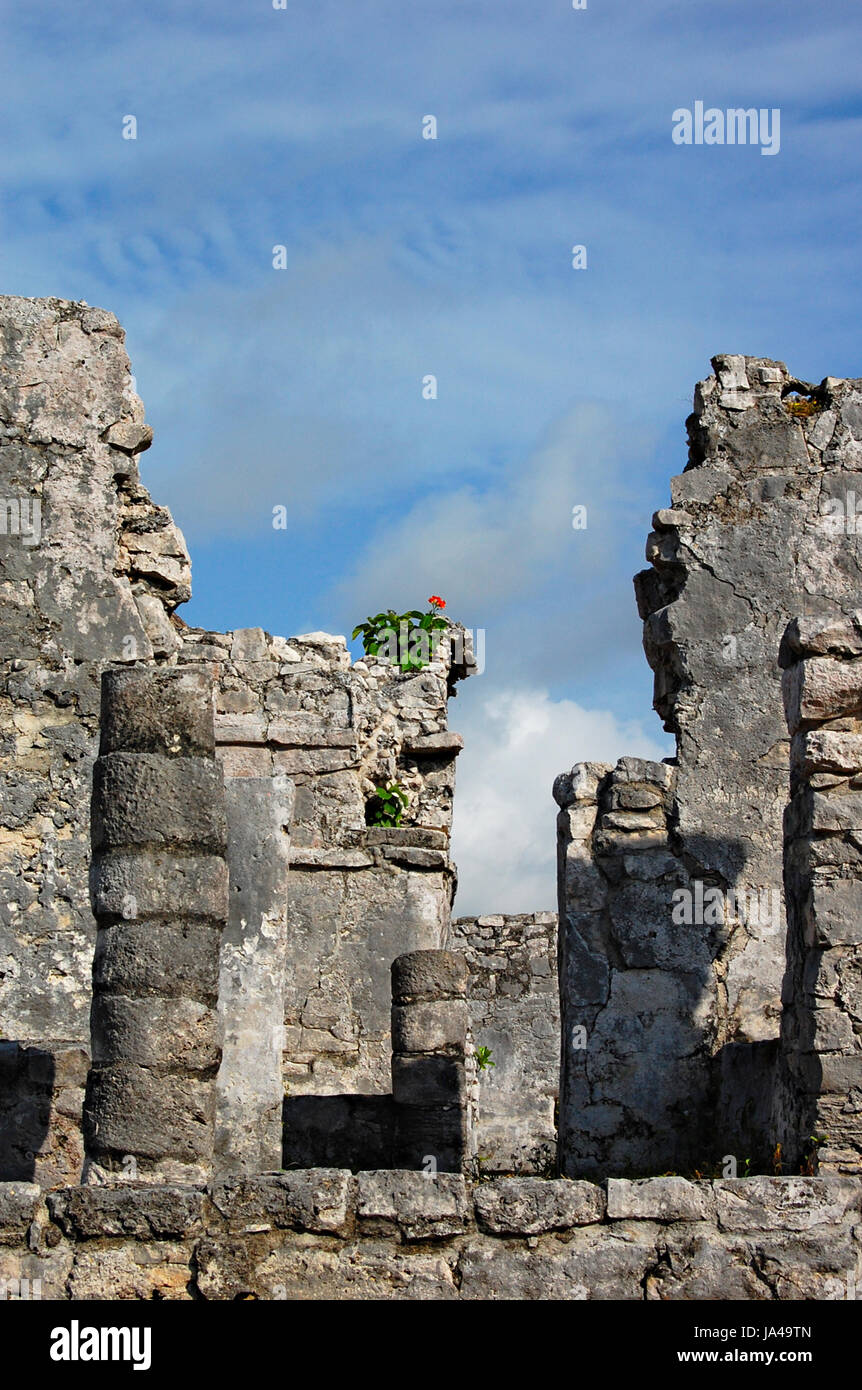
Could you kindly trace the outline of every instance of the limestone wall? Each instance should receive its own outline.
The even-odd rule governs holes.
[[[677,739],[673,794],[657,803],[647,777],[640,800],[625,802],[618,774],[580,764],[557,782],[562,809],[560,851],[561,976],[566,1027],[588,1014],[586,1051],[562,1049],[561,1123],[564,1172],[653,1171],[747,1156],[763,1166],[779,1140],[773,1121],[786,927],[783,904],[782,825],[789,783],[789,743],[782,704],[777,652],[789,618],[812,611],[836,617],[857,607],[862,573],[855,543],[855,496],[862,496],[862,382],[828,378],[817,387],[795,380],[783,364],[761,358],[715,357],[715,374],[696,388],[687,469],[671,483],[672,508],[656,512],[646,551],[652,567],[635,579],[646,653],[655,673],[655,707]],[[696,910],[686,921],[673,916],[682,892]]]
[[[477,1071],[475,1087],[475,1144],[479,1170],[484,1173],[545,1174],[555,1170],[557,1147],[556,1115],[559,1078],[560,1021],[557,970],[557,913],[534,913],[456,918],[452,924],[451,947],[464,953],[469,968],[468,1007],[474,1048],[489,1047],[492,1065]]]
[[[728,885],[781,888],[782,818],[787,799],[789,747],[782,706],[777,653],[786,624],[799,614],[837,615],[857,608],[862,572],[854,534],[830,524],[830,508],[862,493],[862,381],[827,378],[818,387],[796,380],[782,362],[750,357],[720,356],[712,360],[715,374],[696,386],[693,416],[688,419],[689,459],[685,472],[671,480],[672,509],[657,512],[646,552],[652,567],[636,577],[646,654],[655,672],[655,707],[678,742],[674,818],[675,845],[690,870]],[[782,935],[733,923],[714,967],[721,1004],[721,1044],[762,1042],[777,1037],[784,960]]]
[[[95,928],[89,881],[91,786],[98,741],[100,680],[105,668],[202,665],[216,688],[216,744],[227,793],[230,914],[223,940],[219,985],[220,1048],[216,1164],[223,1173],[256,1171],[281,1161],[282,1117],[295,1134],[301,1101],[306,1135],[330,1129],[326,1107],[343,1095],[347,1111],[385,1101],[390,1089],[390,965],[403,951],[444,945],[456,875],[448,855],[457,736],[447,730],[446,705],[454,682],[475,670],[468,644],[442,644],[436,661],[413,676],[379,662],[351,662],[343,638],[315,632],[288,641],[254,628],[224,635],[188,628],[173,612],[190,595],[190,565],[182,535],[141,486],[135,457],[153,439],[131,381],[121,328],[112,314],[63,301],[0,298],[0,498],[6,529],[0,536],[0,1072],[0,1176],[72,1182],[81,1172],[80,1116],[87,1062]],[[408,791],[409,804],[401,827],[369,826],[368,804],[376,787],[395,779]]]
[[[170,612],[189,596],[190,568],[184,541],[167,511],[153,504],[140,482],[136,458],[153,438],[131,380],[121,327],[112,314],[82,304],[1,297],[0,307],[0,856],[0,1058],[5,1082],[0,1107],[0,1173],[42,1176],[46,1181],[73,1180],[81,1170],[80,1107],[87,1049],[95,927],[88,886],[91,778],[97,748],[101,672],[108,665],[153,661],[170,636]]]
[[[862,610],[845,620],[798,619],[789,625],[783,644],[784,694],[791,741],[791,799],[786,816],[785,869],[788,909],[788,956],[782,1036],[783,1070],[777,1121],[788,1157],[827,1171],[859,1174],[862,1170],[862,891],[859,833],[862,826]]]
[[[225,635],[183,628],[176,660],[204,663],[217,684],[216,744],[227,786],[230,854],[237,874],[255,857],[256,907],[231,893],[232,915],[223,949],[220,994],[226,1046],[236,1054],[236,1070],[264,1075],[272,1047],[283,1049],[285,1163],[319,1161],[320,1148],[348,1163],[362,1125],[387,1129],[373,1100],[390,1093],[390,966],[404,951],[442,948],[448,935],[455,876],[449,853],[455,760],[463,741],[446,728],[450,685],[471,668],[453,663],[450,642],[441,643],[439,658],[415,675],[364,660],[352,664],[343,638],[317,632],[286,640],[252,628]],[[253,1171],[260,1160],[250,1133],[246,1158],[235,1149],[243,1122],[235,1106],[223,1104],[218,1146],[224,1171]],[[400,827],[368,824],[375,789],[395,780],[410,797]],[[271,835],[262,834],[265,817],[275,818]]]
[[[674,769],[665,764],[624,757],[615,767],[584,763],[557,779],[560,893],[565,912],[560,951],[562,1010],[562,1070],[560,1148],[563,1171],[570,1175],[597,1175],[708,1168],[707,1112],[710,1095],[710,1055],[716,1032],[716,1005],[710,989],[710,929],[673,921],[673,892],[687,881],[678,859],[670,852],[667,818],[673,799]]]
[[[461,1175],[320,1169],[229,1180],[203,1189],[186,1186],[67,1188],[45,1194],[33,1183],[0,1184],[0,1281],[9,1296],[64,1300],[118,1299],[555,1300],[855,1300],[862,1281],[862,1259],[857,1235],[862,1209],[862,1181],[849,1178],[756,1178],[694,1183],[673,1177],[606,1184],[524,1177],[496,1179],[471,1186]]]

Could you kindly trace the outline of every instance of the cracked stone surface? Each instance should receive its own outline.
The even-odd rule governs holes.
[[[672,792],[657,771],[642,778],[635,798],[626,789],[623,770],[581,764],[559,780],[561,969],[564,1027],[583,1026],[590,1040],[582,1054],[564,1045],[561,1118],[564,1170],[571,1175],[689,1169],[754,1151],[762,1163],[777,1138],[773,1125],[786,925],[782,873],[782,821],[789,788],[789,743],[782,703],[777,651],[790,618],[836,621],[858,608],[861,570],[854,499],[862,497],[862,381],[827,378],[817,386],[796,380],[782,362],[728,354],[713,359],[714,374],[696,387],[687,469],[671,481],[671,507],[656,512],[647,545],[648,568],[635,581],[647,657],[655,673],[654,707],[677,740]],[[695,890],[737,893],[717,920],[673,922],[675,890]],[[753,891],[771,907],[761,915],[748,909]]]

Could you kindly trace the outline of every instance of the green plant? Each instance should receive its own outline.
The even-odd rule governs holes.
[[[810,1135],[806,1143],[801,1170],[803,1175],[812,1176],[816,1175],[820,1147],[828,1142],[828,1135],[815,1135]]]
[[[404,810],[408,805],[409,797],[397,782],[391,782],[386,786],[376,787],[375,796],[371,805],[371,823],[375,825],[395,827],[400,826]]]
[[[361,635],[365,654],[375,656],[385,655],[391,665],[397,666],[403,673],[422,670],[434,657],[441,632],[449,626],[447,620],[440,615],[446,601],[434,594],[428,601],[431,606],[427,612],[412,610],[399,615],[392,609],[368,617],[366,621],[356,626],[352,634],[353,640]]]
[[[481,1046],[475,1051],[474,1056],[480,1070],[484,1070],[489,1067],[493,1067],[497,1064],[491,1060],[491,1049],[486,1046]]]

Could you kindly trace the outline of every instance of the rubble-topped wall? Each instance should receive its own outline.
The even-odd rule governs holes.
[[[666,1119],[668,1048],[681,1084],[673,1107],[679,1119],[656,1154],[645,1148],[640,1160],[656,1166],[756,1155],[763,1162],[778,1138],[770,1131],[785,958],[782,896],[782,818],[788,795],[789,759],[776,653],[788,619],[813,610],[836,617],[857,607],[862,577],[855,539],[855,496],[862,498],[862,382],[827,378],[819,387],[795,380],[783,365],[765,358],[715,357],[715,375],[697,386],[687,469],[671,483],[672,508],[656,512],[646,552],[653,567],[635,578],[646,654],[655,672],[655,707],[677,739],[674,794],[652,831],[659,860],[653,879],[648,854],[626,855],[625,827],[613,809],[597,832],[564,831],[560,863],[561,969],[564,1019],[601,1002],[609,969],[621,986],[638,984],[640,994],[595,1019],[585,1058],[564,1047],[562,1091],[572,1091],[560,1124],[583,1147],[564,1154],[564,1172],[580,1172],[597,1152],[612,1166],[631,1151],[626,1130],[633,1066],[614,1071],[606,1059],[616,1020],[665,1012],[674,975],[680,997],[635,1068],[646,1087],[639,1108],[641,1122],[659,1134]],[[644,957],[636,973],[616,952],[627,936]],[[595,1106],[596,1145],[580,1109],[585,1096]],[[620,919],[617,903],[636,901],[629,924]],[[586,1094],[575,1078],[604,1075]],[[649,839],[649,806],[641,804],[642,835]],[[670,966],[649,978],[660,952]],[[702,1062],[712,1060],[705,1094]],[[589,767],[571,773],[572,786]]]
[[[858,1231],[862,1209],[862,1180],[847,1178],[760,1178],[691,1182],[678,1177],[595,1183],[530,1177],[493,1179],[473,1186],[458,1174],[317,1169],[217,1182],[206,1190],[188,1186],[70,1187],[45,1194],[33,1183],[0,1184],[0,1286],[9,1298],[57,1300],[528,1300],[855,1301],[862,1279]]]

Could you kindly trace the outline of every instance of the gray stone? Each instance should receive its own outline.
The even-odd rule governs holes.
[[[93,845],[95,849],[133,845],[193,845],[215,853],[224,852],[227,840],[222,771],[214,760],[135,753],[115,753],[98,758],[94,772]]]
[[[437,951],[415,951],[398,957],[392,964],[392,997],[395,1002],[412,1003],[421,1001],[463,997],[466,993],[468,981],[468,967],[464,957],[451,952]]]
[[[114,851],[101,857],[94,868],[94,903],[97,914],[124,918],[130,920],[186,915],[225,921],[228,913],[228,874],[224,859],[219,855],[196,854],[179,857],[168,851],[146,850],[136,854]]]
[[[469,1218],[469,1206],[464,1178],[456,1174],[398,1171],[360,1172],[357,1177],[357,1214],[364,1228],[376,1232],[398,1229],[405,1240],[433,1239],[462,1233],[466,1229]]]
[[[24,1239],[30,1225],[36,1218],[42,1203],[42,1193],[38,1183],[18,1182],[0,1182],[0,1245],[16,1244]]]
[[[329,1235],[345,1235],[349,1228],[353,1204],[353,1179],[349,1170],[310,1169],[305,1171],[268,1174],[253,1177],[231,1178],[212,1187],[212,1203],[226,1219],[229,1229],[253,1234],[274,1229],[291,1229]]]
[[[204,1192],[191,1186],[141,1185],[130,1182],[108,1187],[84,1186],[49,1194],[46,1199],[51,1217],[68,1236],[84,1239],[128,1236],[142,1239],[178,1237],[200,1232],[203,1224]]]
[[[212,684],[205,672],[186,667],[165,669],[155,672],[140,669],[110,671],[104,675],[100,751],[104,755],[117,752],[151,753],[169,757],[208,757],[214,753]]]
[[[678,1176],[665,1176],[638,1180],[610,1179],[607,1186],[607,1215],[612,1220],[641,1220],[662,1222],[710,1220],[715,1217],[715,1200],[709,1184],[704,1182],[695,1183]]]
[[[153,439],[153,431],[151,427],[143,423],[127,421],[117,423],[110,427],[105,436],[107,443],[130,454],[136,454],[149,448]]]
[[[858,1223],[862,1191],[857,1181],[836,1177],[810,1178],[788,1177],[753,1177],[714,1181],[719,1228],[737,1232],[776,1230],[805,1232],[818,1227]]]
[[[454,1056],[429,1054],[424,1055],[394,1054],[392,1060],[392,1093],[398,1105],[420,1106],[463,1105],[466,1099],[466,1086],[463,1061]]]
[[[93,987],[116,993],[174,995],[214,1002],[218,992],[219,948],[222,930],[214,923],[204,923],[147,921],[122,923],[102,927],[98,934],[93,970]]]
[[[393,1007],[392,1014],[392,1041],[393,1051],[401,1053],[427,1053],[448,1049],[460,1050],[463,1055],[468,1024],[468,1013],[466,1001],[450,1000],[440,1000]]]
[[[605,1197],[601,1187],[587,1182],[533,1177],[501,1178],[478,1185],[475,1191],[476,1218],[480,1228],[491,1233],[505,1235],[532,1235],[600,1222],[605,1213]]]

